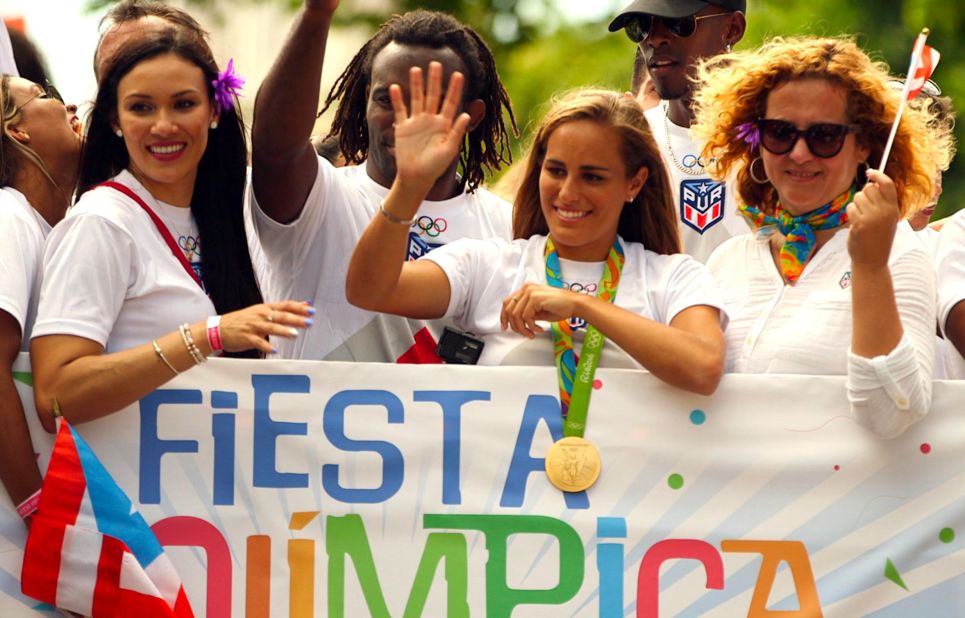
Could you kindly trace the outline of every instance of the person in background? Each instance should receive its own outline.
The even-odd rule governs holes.
[[[943,95],[939,85],[931,80],[927,80],[922,90],[916,98],[909,102],[910,106],[927,108],[932,119],[932,124],[940,135],[952,134],[955,124],[955,112],[951,98]],[[938,230],[929,226],[930,221],[933,216],[942,192],[942,174],[947,171],[947,167],[937,171],[935,181],[935,189],[932,199],[926,207],[911,215],[908,219],[909,224],[915,230],[932,255],[934,254],[938,236]],[[900,92],[904,86],[904,80],[894,80],[889,84]],[[952,150],[950,154],[952,158],[956,152]]]
[[[115,53],[129,41],[161,32],[174,27],[207,43],[208,34],[192,16],[184,11],[157,0],[120,0],[103,17],[100,24],[102,32],[95,51],[94,60],[94,71],[96,79],[100,82],[105,69],[111,62]]]
[[[509,160],[510,147],[504,113],[516,132],[508,96],[499,79],[492,54],[477,33],[448,15],[421,10],[394,16],[360,49],[332,88],[322,111],[337,104],[331,132],[338,135],[340,148],[349,165],[338,169],[316,154],[309,141],[316,114],[321,72],[329,29],[337,0],[307,0],[285,45],[257,94],[253,127],[253,213],[273,278],[266,297],[313,299],[319,310],[316,325],[307,336],[280,346],[283,358],[392,362],[441,362],[435,352],[439,326],[376,314],[351,306],[345,298],[345,276],[350,256],[362,231],[379,210],[397,176],[392,112],[388,92],[390,84],[404,81],[413,64],[426,68],[431,60],[443,63],[445,81],[456,71],[466,75],[465,95],[459,105],[471,118],[469,134],[435,181],[419,211],[409,225],[405,253],[411,260],[457,238],[509,237],[511,233],[511,205],[480,187],[487,174]]]
[[[947,344],[944,357],[945,363],[945,378],[950,379],[965,379],[965,209],[961,209],[947,219],[941,231],[937,245],[935,265],[938,279],[938,322]]]
[[[0,80],[0,428],[0,480],[26,522],[36,509],[41,479],[21,401],[15,386],[12,366],[19,353],[26,351],[35,319],[39,295],[44,241],[52,227],[62,220],[69,205],[77,178],[82,142],[79,121],[72,106],[66,106],[53,86],[37,84],[23,78],[1,75]]]
[[[743,36],[746,26],[746,0],[634,0],[610,22],[609,31],[614,32],[622,29],[637,46],[650,80],[662,103],[647,110],[647,118],[670,175],[684,251],[704,262],[717,246],[732,236],[748,232],[749,228],[739,215],[732,181],[711,178],[708,161],[701,157],[703,142],[693,137],[690,128],[694,115],[692,107],[693,79],[698,61],[729,51]]]
[[[45,59],[31,40],[21,31],[14,29],[9,31],[10,40],[19,76],[36,84],[45,84],[51,82]]]
[[[553,362],[555,350],[574,350],[579,340],[600,342],[599,334],[617,344],[593,353],[603,367],[643,367],[673,386],[703,394],[713,393],[721,377],[724,355],[721,323],[725,321],[712,279],[704,266],[681,253],[666,174],[639,104],[621,93],[597,90],[574,91],[557,101],[540,124],[529,153],[514,212],[514,239],[457,240],[416,261],[403,261],[407,225],[456,148],[471,119],[456,109],[462,81],[453,76],[441,107],[441,65],[431,64],[424,98],[421,69],[411,70],[409,110],[397,85],[389,89],[394,111],[398,170],[395,184],[382,205],[385,216],[374,217],[356,247],[349,269],[346,292],[350,301],[362,307],[419,319],[444,317],[482,337],[485,344],[478,364],[499,365],[546,365]]]
[[[221,73],[206,42],[180,29],[171,28],[131,40],[113,54],[104,71],[91,114],[79,180],[78,201],[67,218],[50,233],[45,250],[43,283],[31,347],[37,409],[45,428],[52,431],[57,410],[74,423],[117,412],[218,351],[252,357],[273,351],[266,336],[293,337],[310,322],[311,306],[301,302],[262,303],[248,253],[242,214],[247,156],[242,120],[237,109],[237,76],[227,69]]]
[[[948,164],[951,136],[929,128],[928,112],[906,107],[886,168],[881,171],[883,150],[899,105],[900,94],[889,88],[887,67],[870,59],[852,40],[841,38],[776,38],[755,51],[721,56],[702,65],[694,101],[697,114],[692,130],[707,142],[703,156],[717,160],[714,172],[720,179],[735,173],[743,211],[759,232],[732,238],[716,250],[707,263],[723,291],[732,318],[727,333],[728,371],[744,373],[781,373],[845,375],[852,416],[879,436],[895,437],[928,412],[931,402],[935,322],[935,283],[928,254],[901,218],[925,205],[933,195],[934,172]]]
[[[634,97],[644,110],[648,110],[659,105],[661,100],[654,82],[650,77],[646,64],[646,60],[640,47],[638,45],[635,50],[632,74],[631,79],[631,89],[628,94]]]

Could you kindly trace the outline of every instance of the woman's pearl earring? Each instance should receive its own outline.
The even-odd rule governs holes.
[[[218,125],[218,122],[213,120],[210,124],[210,129],[215,130],[213,129],[217,129]]]
[[[114,132],[117,137],[123,137],[123,133],[121,129],[119,128],[115,128]]]

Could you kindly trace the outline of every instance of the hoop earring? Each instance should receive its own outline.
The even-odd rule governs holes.
[[[766,175],[765,171],[763,179],[756,176],[754,172],[754,164],[760,161],[763,166],[762,158],[759,156],[752,160],[752,161],[748,168],[749,175],[753,181],[759,184],[769,184],[770,182]]]
[[[856,175],[854,181],[855,186],[860,190],[867,182],[867,173],[870,167],[866,161],[862,161],[864,162],[859,163],[856,169]]]

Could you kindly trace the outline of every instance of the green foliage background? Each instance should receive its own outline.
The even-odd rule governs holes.
[[[389,0],[390,9],[376,13],[354,10],[352,0],[342,0],[335,24],[370,24],[373,29],[390,14],[420,8],[447,11],[476,28],[492,46],[504,82],[511,96],[523,136],[515,150],[521,152],[528,129],[538,116],[543,103],[558,91],[583,85],[596,85],[621,90],[628,89],[635,46],[621,33],[610,33],[605,29],[609,19],[630,0],[583,0],[612,6],[608,16],[599,22],[574,25],[560,10],[558,0]],[[943,54],[934,78],[965,113],[965,40],[957,35],[965,29],[965,0],[748,0],[748,30],[738,49],[751,49],[770,36],[801,34],[829,35],[852,34],[865,50],[889,63],[894,74],[902,76],[907,69],[914,38],[923,26],[931,29],[929,43]],[[958,158],[944,177],[944,191],[936,218],[949,215],[965,204],[965,162]],[[217,14],[221,0],[187,0]],[[231,0],[254,2],[283,2],[294,11],[302,5],[302,0]],[[955,130],[961,143],[965,126],[964,122]],[[110,4],[113,0],[92,0],[92,6]]]

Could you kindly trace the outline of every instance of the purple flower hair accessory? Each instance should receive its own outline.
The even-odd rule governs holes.
[[[211,82],[214,90],[215,106],[218,113],[231,109],[234,105],[234,98],[240,96],[241,90],[247,80],[234,72],[233,58],[228,61],[226,68]]]
[[[760,144],[760,130],[757,124],[753,122],[746,122],[737,126],[737,139],[741,140],[750,145],[752,149],[757,149]]]

